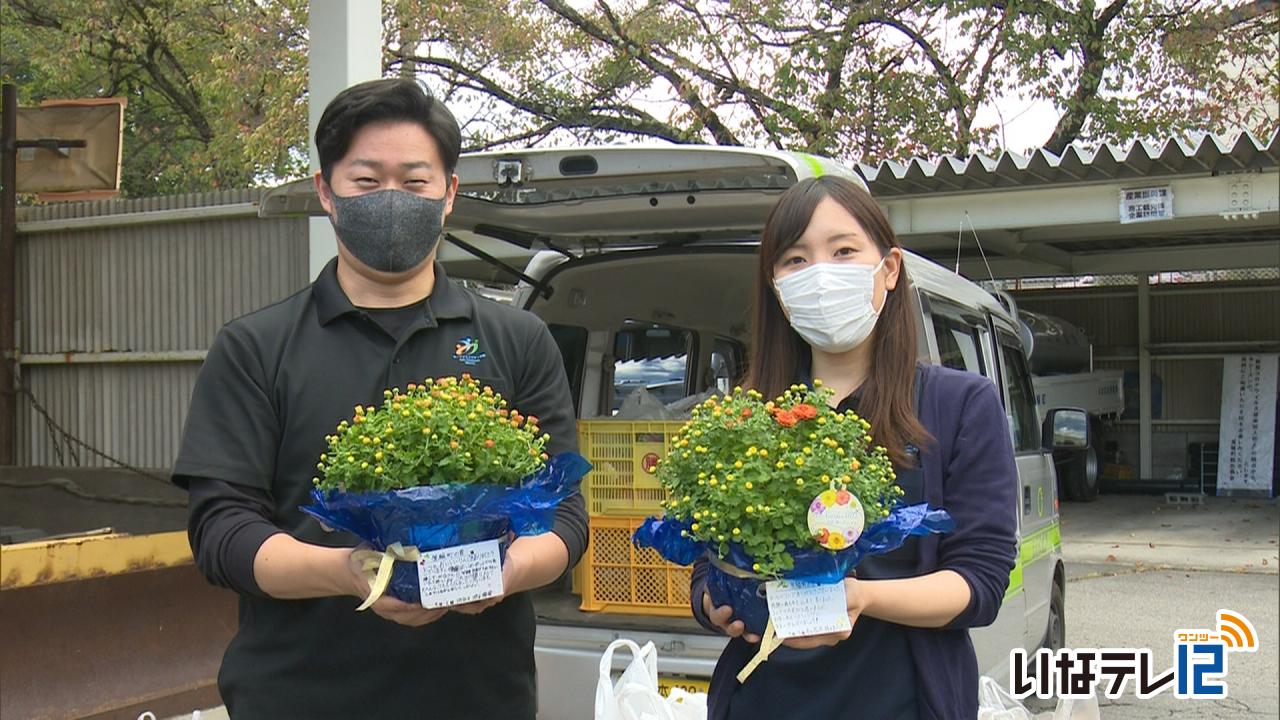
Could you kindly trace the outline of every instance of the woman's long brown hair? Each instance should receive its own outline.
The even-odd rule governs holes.
[[[781,255],[801,237],[821,200],[831,198],[852,215],[883,255],[901,246],[886,217],[869,194],[853,182],[835,175],[804,179],[786,191],[771,211],[763,231],[755,293],[755,302],[748,384],[769,398],[776,397],[797,380],[802,363],[811,357],[807,344],[790,326],[774,290],[774,268]],[[894,290],[888,292],[873,333],[866,342],[872,343],[869,375],[863,386],[857,413],[871,423],[874,441],[887,449],[896,465],[911,464],[906,449],[908,442],[922,448],[930,437],[916,417],[913,406],[918,324],[909,299],[911,285],[904,265]]]

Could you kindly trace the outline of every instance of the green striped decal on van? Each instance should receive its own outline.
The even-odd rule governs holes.
[[[1015,566],[1011,572],[1008,587],[1004,599],[1006,600],[1022,590],[1023,582],[1023,567],[1020,560],[1015,563]]]
[[[1059,523],[1054,523],[1023,538],[1018,558],[1011,573],[1008,588],[1005,595],[1006,599],[1021,590],[1023,586],[1023,568],[1051,554],[1061,546],[1061,532]]]
[[[819,160],[812,155],[804,153],[798,153],[801,158],[805,160],[813,174],[814,177],[820,177],[825,174],[825,170]]]

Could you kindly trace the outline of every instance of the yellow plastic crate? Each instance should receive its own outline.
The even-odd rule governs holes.
[[[667,562],[653,550],[636,548],[631,539],[633,532],[643,522],[642,518],[592,516],[589,520],[590,543],[582,562],[582,611],[607,612],[676,617],[691,617],[689,593],[691,569]]]
[[[665,458],[669,440],[683,426],[684,422],[638,422],[607,420],[583,420],[578,422],[580,451],[594,466],[583,481],[583,493],[590,515],[643,516],[661,514],[660,504],[667,496],[654,474],[657,462]]]
[[[571,574],[571,593],[581,595],[582,591],[584,573],[586,566],[583,558],[575,565]]]

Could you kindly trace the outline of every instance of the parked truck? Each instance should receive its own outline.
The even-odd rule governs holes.
[[[1037,410],[1042,423],[1053,409],[1071,408],[1084,411],[1087,427],[1080,427],[1076,446],[1054,449],[1054,457],[1060,496],[1071,501],[1092,502],[1098,495],[1104,449],[1114,423],[1125,411],[1123,371],[1116,369],[1095,369],[1092,344],[1084,330],[1061,318],[1021,309],[1007,293],[992,292],[1001,303],[1018,318],[1021,336],[1031,370]]]

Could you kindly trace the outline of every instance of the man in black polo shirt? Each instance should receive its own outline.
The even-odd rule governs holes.
[[[315,184],[340,240],[337,256],[308,289],[226,325],[215,339],[196,384],[173,480],[190,491],[190,537],[197,564],[212,582],[240,592],[240,626],[223,659],[218,686],[233,718],[532,718],[536,711],[533,607],[526,591],[550,583],[576,563],[586,545],[586,512],[580,495],[561,507],[553,532],[517,539],[509,548],[504,569],[505,598],[447,610],[429,610],[384,596],[367,613],[354,611],[370,586],[351,559],[354,536],[327,532],[302,512],[327,434],[358,405],[380,404],[383,389],[466,372],[500,392],[517,410],[540,418],[553,454],[577,449],[573,406],[558,349],[545,325],[533,315],[480,299],[449,280],[433,259],[457,189],[460,131],[451,113],[410,80],[370,81],[345,90],[325,109],[315,136],[321,167]]]

